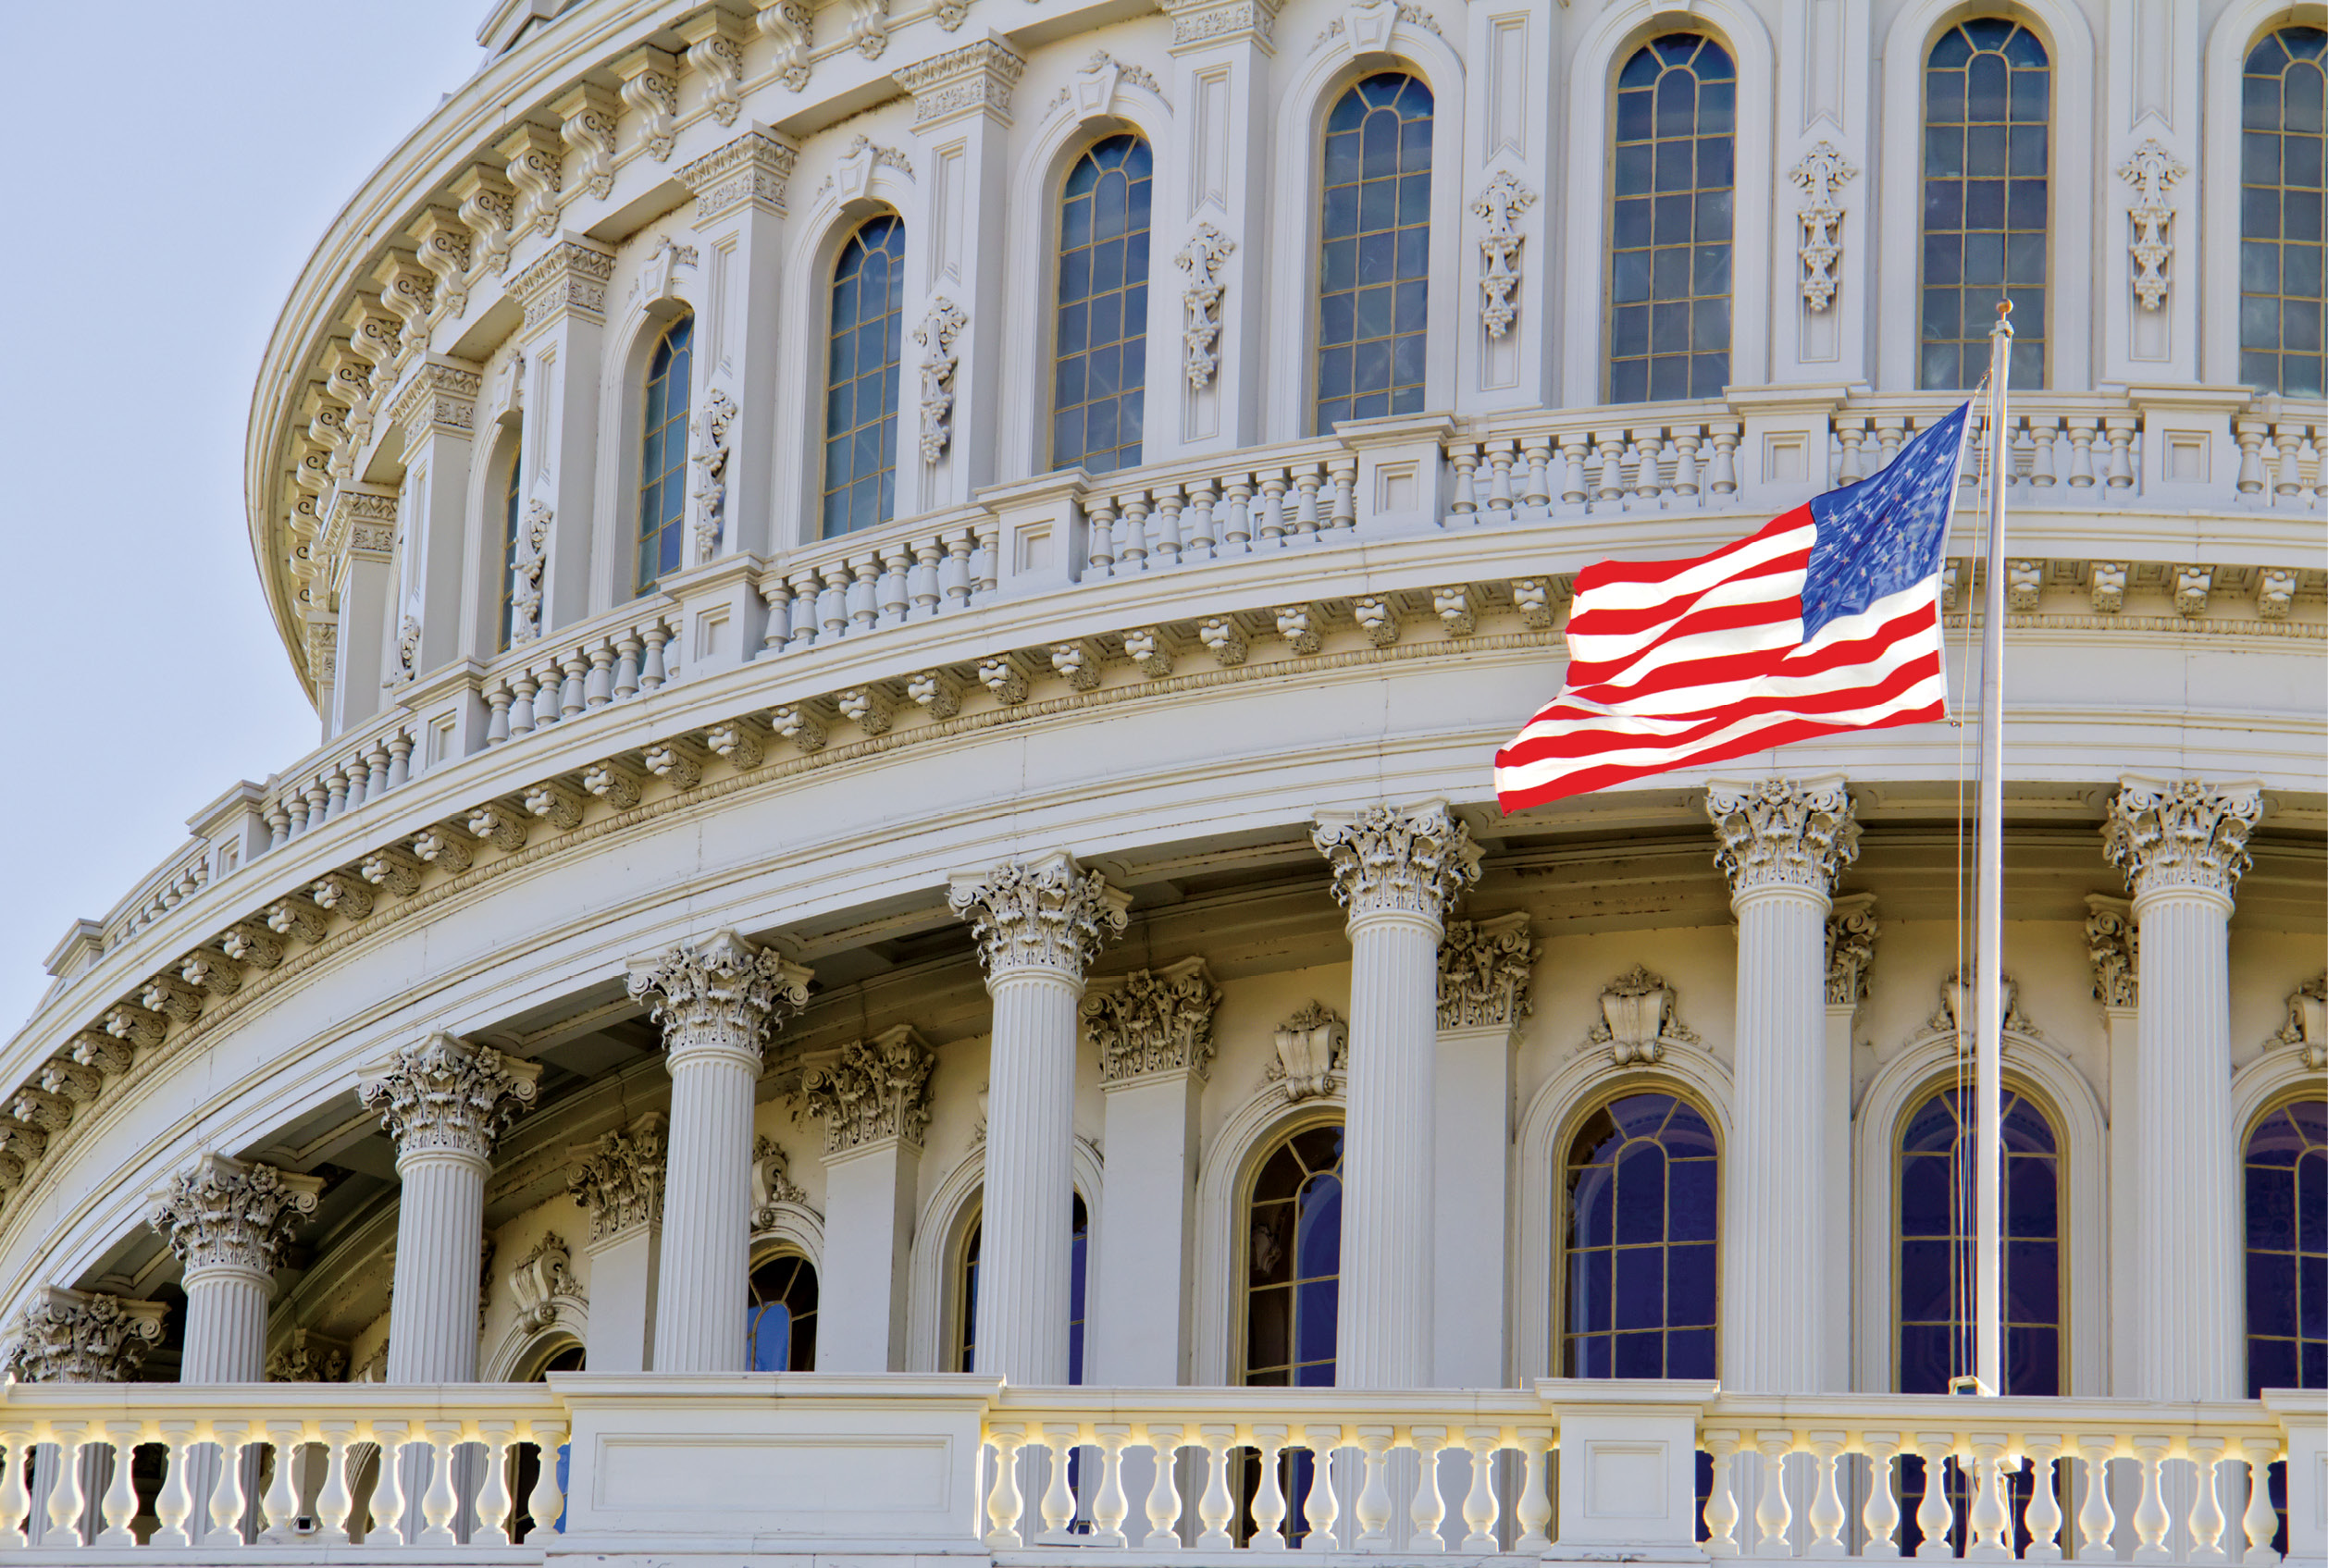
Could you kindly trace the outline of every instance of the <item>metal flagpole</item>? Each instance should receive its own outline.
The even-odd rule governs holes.
[[[2007,395],[2012,331],[2010,301],[2000,302],[1991,338],[1989,455],[1983,640],[1975,930],[1975,1083],[1977,1106],[1975,1204],[1975,1371],[1980,1394],[1995,1396],[2004,1392],[2002,1307],[2001,960],[2001,901],[2003,742],[2003,626],[2006,604],[2005,495],[2011,451],[2007,426]]]

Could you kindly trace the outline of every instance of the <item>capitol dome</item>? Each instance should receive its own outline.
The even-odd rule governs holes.
[[[300,274],[265,351],[244,452],[250,543],[285,652],[317,710],[316,747],[188,788],[190,841],[49,956],[53,987],[0,1058],[0,1543],[35,1561],[293,1562],[409,1542],[414,1562],[1062,1562],[1301,1549],[1527,1558],[1970,1554],[2328,1561],[2328,604],[2322,31],[2317,8],[2260,0],[501,0],[477,32],[486,59],[354,191]],[[2005,506],[2005,1387],[1945,1400],[1969,1365],[1971,725],[1849,733],[1504,814],[1491,759],[1560,685],[1576,574],[1598,562],[1696,556],[1881,466],[1973,395],[2000,300],[2015,327],[2002,466],[1967,462],[1939,593],[1951,693],[1974,712],[1987,497]]]

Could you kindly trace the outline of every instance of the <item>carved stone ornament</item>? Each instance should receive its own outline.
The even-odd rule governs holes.
[[[588,1215],[592,1245],[615,1238],[638,1228],[658,1224],[662,1217],[667,1158],[667,1119],[659,1114],[648,1114],[623,1130],[607,1131],[592,1143],[573,1149],[574,1165],[568,1175],[567,1191],[574,1202]]]
[[[316,1212],[323,1183],[316,1177],[287,1173],[266,1164],[247,1164],[207,1153],[155,1195],[148,1224],[165,1238],[190,1277],[212,1269],[233,1269],[271,1276],[294,1227]]]
[[[667,1054],[722,1053],[744,1058],[756,1071],[761,1064],[762,1041],[781,1020],[806,1006],[812,971],[773,950],[753,945],[731,930],[722,930],[696,946],[677,946],[653,959],[634,962],[626,980],[630,998],[649,1003],[650,1017],[662,1028]]]
[[[1276,1054],[1265,1069],[1265,1080],[1282,1082],[1285,1098],[1290,1103],[1330,1094],[1334,1092],[1333,1075],[1346,1067],[1347,1028],[1345,1020],[1321,1002],[1312,1001],[1278,1027],[1272,1035]]]
[[[1211,1033],[1212,1015],[1220,996],[1199,957],[1191,957],[1159,969],[1141,969],[1117,980],[1095,982],[1081,1005],[1084,1026],[1098,1051],[1103,1088],[1164,1073],[1188,1071],[1204,1080],[1216,1049]]]
[[[790,91],[799,93],[809,83],[813,48],[812,10],[806,0],[754,0],[760,7],[757,19],[759,29],[774,45],[774,68]]]
[[[889,34],[889,0],[846,0],[848,19],[846,45],[856,48],[867,60],[876,59],[885,49]]]
[[[118,1383],[133,1381],[147,1353],[160,1339],[167,1303],[50,1287],[36,1291],[18,1321],[4,1370],[9,1378],[21,1383]]]
[[[1880,927],[1874,914],[1874,895],[1860,894],[1836,899],[1826,920],[1826,1001],[1829,1006],[1855,1006],[1865,1000],[1868,989],[1868,976]]]
[[[510,1057],[495,1049],[439,1031],[378,1063],[366,1074],[359,1090],[362,1104],[378,1115],[398,1147],[400,1158],[422,1153],[445,1152],[489,1159],[499,1136],[535,1102],[541,1064]]]
[[[2093,894],[2085,899],[2089,912],[2084,927],[2094,979],[2093,995],[2107,1008],[2129,1008],[2138,1004],[2138,932],[2128,900]]]
[[[723,536],[728,465],[737,405],[722,388],[712,388],[696,422],[695,449],[691,461],[700,473],[694,496],[699,507],[693,538],[699,561],[710,560],[716,552]]]
[[[772,1229],[777,1224],[780,1207],[789,1206],[807,1210],[807,1191],[789,1177],[788,1158],[782,1147],[764,1135],[756,1137],[753,1151],[753,1204],[750,1220],[754,1231]]]
[[[1347,6],[1344,15],[1333,18],[1313,39],[1312,53],[1323,47],[1333,38],[1346,36],[1352,52],[1360,55],[1388,50],[1394,29],[1402,23],[1443,37],[1443,32],[1435,16],[1408,0],[1361,0]]]
[[[505,1277],[517,1305],[516,1325],[522,1332],[537,1333],[558,1321],[563,1304],[587,1305],[587,1300],[573,1273],[571,1253],[563,1236],[550,1230]]]
[[[989,113],[1008,125],[1010,94],[1025,69],[1025,60],[996,36],[898,68],[892,78],[915,99],[915,128],[919,130],[970,114]],[[861,6],[867,0],[852,0]]]
[[[1095,50],[1088,61],[1046,106],[1046,116],[1072,103],[1079,121],[1113,113],[1119,83],[1134,83],[1161,98],[1161,87],[1153,74],[1138,65],[1121,63],[1104,50]]]
[[[266,1360],[264,1377],[269,1382],[337,1383],[345,1379],[350,1358],[346,1346],[306,1328],[295,1328],[287,1342]]]
[[[1099,872],[1084,872],[1066,851],[1054,851],[1032,859],[1008,863],[988,873],[956,876],[948,891],[952,912],[971,924],[990,982],[1021,969],[1048,970],[1079,977],[1109,937],[1122,934],[1130,895],[1109,887]]]
[[[1975,1047],[1974,1023],[1976,1005],[1975,978],[1968,969],[1952,971],[1941,986],[1939,1006],[1925,1024],[1927,1036],[1954,1036],[1960,1056],[1971,1056]],[[2004,1032],[2042,1040],[2042,1031],[2018,1009],[2018,982],[2009,973],[2001,976],[2001,1022]]]
[[[1859,831],[1850,798],[1840,777],[1806,781],[1769,779],[1749,783],[1715,783],[1708,785],[1707,810],[1720,843],[1715,862],[1727,878],[1734,899],[1765,889],[1795,889],[1826,895],[1838,870],[1857,858]]]
[[[1281,0],[1158,0],[1158,6],[1173,18],[1173,47],[1245,38],[1267,46],[1274,43],[1274,26]]]
[[[1799,253],[1802,272],[1800,292],[1807,307],[1821,313],[1831,307],[1839,283],[1833,270],[1839,254],[1839,226],[1845,213],[1839,190],[1859,172],[1834,143],[1823,139],[1812,147],[1788,175],[1802,192]]]
[[[918,1146],[930,1117],[929,1079],[935,1063],[935,1053],[906,1025],[898,1025],[870,1041],[852,1042],[841,1047],[836,1059],[806,1068],[800,1089],[806,1111],[825,1122],[827,1158],[893,1139]]]
[[[1518,230],[1517,218],[1536,202],[1537,194],[1507,169],[1500,169],[1470,206],[1483,225],[1480,241],[1482,256],[1480,322],[1491,339],[1506,337],[1517,313],[1512,296],[1520,279],[1519,260],[1525,237]]]
[[[2288,1015],[2281,1029],[2265,1044],[2285,1046],[2299,1053],[2307,1070],[2316,1073],[2328,1069],[2328,973],[2305,982],[2288,996]]]
[[[699,159],[680,167],[675,176],[695,194],[697,223],[702,223],[749,203],[780,214],[784,210],[787,186],[796,160],[796,149],[762,130],[752,129]]]
[[[541,634],[542,581],[546,566],[554,511],[549,503],[537,498],[527,502],[525,521],[513,563],[511,646],[515,647],[533,640]]]
[[[2254,784],[2215,785],[2198,781],[2176,782],[2126,778],[2112,799],[2102,829],[2106,858],[2124,870],[2136,901],[2165,892],[2186,889],[2213,894],[2228,901],[2249,860],[2246,841],[2263,811],[2260,790]]]
[[[1437,921],[1478,876],[1481,853],[1443,800],[1432,799],[1399,808],[1379,802],[1354,813],[1319,813],[1313,827],[1312,845],[1327,858],[1332,877],[1334,895],[1353,921],[1383,915],[1409,915]]]
[[[524,328],[530,331],[565,313],[591,324],[602,324],[605,316],[607,286],[613,275],[613,253],[597,245],[563,239],[550,245],[537,260],[526,267],[509,285],[509,293],[524,303]]]
[[[1676,994],[1663,978],[1639,966],[1604,986],[1599,998],[1602,1018],[1588,1031],[1588,1044],[1608,1046],[1615,1066],[1657,1062],[1671,1044],[1697,1044],[1700,1037],[1678,1019]]]
[[[1220,269],[1237,243],[1210,223],[1200,223],[1187,244],[1175,257],[1175,263],[1190,278],[1183,290],[1184,325],[1183,335],[1185,368],[1190,387],[1200,389],[1210,384],[1219,367],[1217,346],[1222,324],[1220,310],[1226,290]]]
[[[950,299],[941,296],[935,299],[923,324],[914,328],[914,340],[925,350],[920,364],[922,383],[920,451],[925,463],[936,463],[950,443],[954,396],[954,377],[960,357],[956,343],[969,318]]]
[[[1438,1027],[1442,1030],[1502,1027],[1512,1028],[1533,1010],[1529,989],[1537,946],[1529,935],[1525,912],[1514,912],[1487,921],[1448,921],[1438,953]]]
[[[2173,247],[2168,232],[2173,216],[2173,190],[2189,173],[2188,167],[2155,137],[2146,140],[2118,169],[2119,177],[2134,189],[2128,215],[2134,230],[2129,251],[2137,268],[2133,289],[2146,312],[2162,309],[2171,285],[2167,271]]]

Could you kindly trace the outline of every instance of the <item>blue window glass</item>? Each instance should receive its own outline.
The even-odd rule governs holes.
[[[826,537],[888,522],[894,514],[897,419],[901,351],[904,227],[898,217],[886,215],[868,220],[845,243],[836,263],[828,334],[828,385],[825,425],[822,527]]]
[[[1729,56],[1713,38],[1678,32],[1654,39],[1631,56],[1617,77],[1612,142],[1610,249],[1607,276],[1608,397],[1613,403],[1719,397],[1729,377],[1736,72]]]
[[[2288,25],[2260,40],[2245,63],[2242,108],[2240,379],[2260,389],[2317,400],[2328,386],[2328,355],[2323,352],[2323,315],[2328,314],[2328,277],[2324,277],[2323,207],[2328,205],[2328,151],[2322,108],[2328,101],[2328,30]]]
[[[1567,1377],[1712,1378],[1716,1375],[1718,1159],[1711,1126],[1696,1108],[1673,1094],[1641,1093],[1621,1096],[1591,1114],[1570,1147],[1566,1175],[1566,1307],[1563,1339]]]
[[[1080,1386],[1083,1382],[1089,1226],[1087,1207],[1082,1194],[1076,1193],[1072,1201],[1069,1338],[1069,1384]],[[964,1243],[958,1319],[960,1328],[956,1363],[959,1371],[975,1371],[976,1315],[979,1265],[983,1235],[983,1221],[973,1221]]]
[[[682,316],[664,331],[651,355],[644,394],[644,414],[638,492],[638,529],[635,588],[641,595],[651,592],[662,576],[680,567],[688,450],[692,316]]]
[[[1319,265],[1315,433],[1331,434],[1337,421],[1418,412],[1424,404],[1433,97],[1424,81],[1403,73],[1381,73],[1359,80],[1336,102],[1327,119],[1323,141],[1321,248]]]
[[[1264,1162],[1255,1184],[1248,1216],[1244,1383],[1257,1386],[1333,1386],[1335,1377],[1344,1130],[1340,1126],[1313,1128],[1292,1137]]]
[[[1989,336],[2000,298],[2013,303],[2012,382],[2028,389],[2044,385],[2048,265],[2050,70],[2047,51],[2035,33],[2006,19],[1970,19],[1941,35],[1926,59],[1918,381],[1925,389],[1959,389],[1975,387],[1989,368]]]
[[[1052,417],[1052,467],[1083,467],[1094,475],[1139,464],[1142,446],[1152,174],[1151,149],[1137,136],[1118,133],[1096,143],[1076,162],[1062,191]]]
[[[502,503],[502,527],[499,597],[498,648],[506,650],[510,646],[513,623],[514,576],[519,525],[523,449],[513,442]]]
[[[788,1254],[774,1257],[755,1269],[750,1278],[747,1326],[749,1370],[756,1371],[807,1371],[814,1369],[818,1285],[815,1267],[804,1257]]]
[[[2249,1136],[2245,1154],[2246,1347],[2249,1398],[2266,1388],[2328,1388],[2328,1099],[2306,1099],[2282,1106],[2261,1119]]]

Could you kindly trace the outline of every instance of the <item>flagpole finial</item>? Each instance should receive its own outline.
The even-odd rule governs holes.
[[[1997,321],[1992,332],[1992,336],[2000,335],[2009,337],[2014,335],[2011,320],[2013,307],[2010,299],[2000,299],[1997,303]]]

